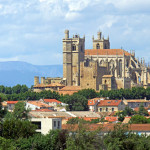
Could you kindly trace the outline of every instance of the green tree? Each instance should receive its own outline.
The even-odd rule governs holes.
[[[94,98],[98,96],[98,92],[97,94],[96,91],[93,89],[85,89],[78,91],[77,94],[81,95],[88,99],[90,99]]]
[[[134,115],[136,116],[132,116],[130,120],[130,123],[135,124],[141,124],[150,123],[150,119],[147,119],[146,117],[139,115]]]
[[[21,120],[15,119],[9,118],[11,119],[5,119],[2,125],[3,125],[2,134],[3,137],[7,139],[14,139],[23,138],[27,138],[34,135],[32,134],[35,134],[35,131],[37,127],[38,126],[36,126],[29,121],[27,120]]]
[[[12,140],[3,138],[4,137],[0,137],[0,150],[16,150],[15,144]]]
[[[2,101],[7,101],[8,100],[6,95],[2,93],[0,93],[0,98],[2,103]]]
[[[29,117],[28,118],[28,114],[30,110],[31,109],[26,109],[25,106],[25,102],[21,102],[21,101],[17,103],[16,102],[14,110],[12,114],[13,114],[14,118],[19,119],[28,119]]]
[[[21,93],[21,85],[19,84],[15,85],[17,86],[12,87],[12,93],[17,93],[15,94]]]
[[[68,104],[67,109],[67,110],[74,111],[84,111],[88,110],[88,106],[87,105],[88,101],[84,96],[77,94],[79,93],[74,93],[74,94],[70,96],[66,96],[64,101]]]
[[[72,118],[67,121],[67,124],[80,124],[78,123],[86,124],[91,122],[85,120],[81,118],[75,117],[76,118]]]
[[[67,146],[66,150],[93,150],[102,149],[104,148],[102,139],[98,134],[100,131],[100,129],[95,131],[89,131],[87,127],[84,126],[86,125],[80,124],[79,125],[78,129],[69,136],[68,135],[67,143],[66,141],[67,145]]]
[[[148,112],[144,107],[142,103],[139,108],[138,114],[141,115],[145,116],[149,116]]]
[[[24,93],[28,91],[28,87],[26,85],[22,85],[21,88],[21,93]]]
[[[2,85],[0,85],[0,93],[5,93],[5,87]]]

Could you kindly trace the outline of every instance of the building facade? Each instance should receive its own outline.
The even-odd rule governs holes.
[[[146,65],[144,59],[139,60],[139,59],[135,57],[135,51],[129,52],[122,49],[110,49],[109,37],[106,39],[103,37],[101,32],[98,32],[96,40],[94,37],[92,38],[93,42],[93,49],[89,49],[85,50],[85,35],[82,39],[79,35],[73,35],[72,39],[69,36],[69,30],[65,30],[65,37],[63,40],[63,80],[66,86],[81,86],[82,89],[91,88],[97,90],[97,91],[102,89],[107,90],[125,88],[138,87],[140,86],[146,88],[150,85],[150,67]]]

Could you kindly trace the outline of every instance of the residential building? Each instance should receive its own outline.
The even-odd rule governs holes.
[[[44,99],[43,102],[48,104],[49,105],[54,106],[61,105],[63,103],[55,99]]]
[[[123,101],[127,107],[128,105],[129,107],[134,109],[135,108],[140,107],[138,106],[143,105],[144,107],[148,107],[150,105],[150,101],[145,99],[129,99],[131,100],[127,99],[129,100],[124,99]]]
[[[54,91],[58,91],[62,88],[66,86],[60,83],[52,83],[50,84],[38,84],[34,85],[33,89],[34,87],[34,92],[40,92],[44,90],[48,90],[47,91],[49,90]]]
[[[106,99],[104,98],[94,98],[89,100],[88,99],[88,103],[89,111],[96,111],[97,108],[96,107],[97,105],[100,101]]]
[[[26,104],[26,109],[36,110],[37,109],[46,109],[53,110],[53,106],[51,106],[42,102],[38,101],[27,101]]]
[[[61,129],[62,127],[61,128],[62,124],[62,119],[60,118],[31,118],[31,122],[36,125],[37,125],[37,127],[36,132],[37,132],[41,133],[45,135],[49,133],[50,130]]]
[[[124,102],[121,100],[102,100],[98,103],[97,107],[97,111],[100,112],[114,112],[115,111],[116,112],[122,110],[124,110],[125,106]]]
[[[121,100],[109,100],[105,98],[96,98],[88,100],[88,106],[90,111],[101,112],[108,112],[110,113],[115,111],[124,110],[125,106],[124,102]]]

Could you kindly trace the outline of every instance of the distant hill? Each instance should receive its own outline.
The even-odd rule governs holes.
[[[34,84],[34,76],[45,77],[62,77],[63,75],[63,66],[61,65],[33,65],[25,62],[17,61],[10,61],[6,62],[0,62],[0,85],[9,86],[13,86],[17,84],[25,84],[29,87]]]

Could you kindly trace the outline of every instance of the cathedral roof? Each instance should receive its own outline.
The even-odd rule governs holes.
[[[132,55],[128,52],[122,49],[86,49],[85,51],[85,55],[121,55],[126,54],[124,55],[129,56]]]

